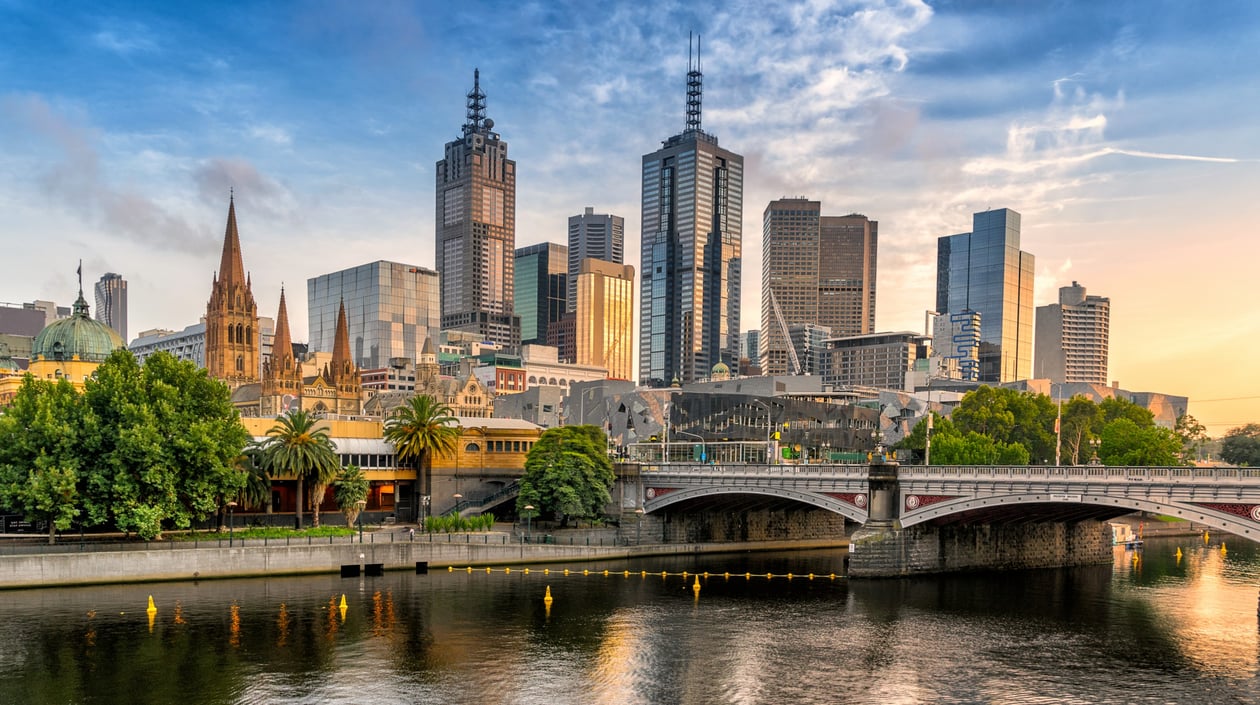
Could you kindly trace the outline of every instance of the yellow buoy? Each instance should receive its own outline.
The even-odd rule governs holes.
[[[814,578],[814,574],[813,573],[809,573],[808,575],[808,579],[811,580],[815,579]]]
[[[786,576],[789,581],[793,579],[793,573],[788,572]]]
[[[566,576],[570,575],[570,570],[566,568],[565,570],[564,568],[563,574]]]
[[[549,575],[549,569],[547,568],[545,568],[543,572],[544,572],[544,575]]]
[[[1206,546],[1207,543],[1208,545],[1209,539],[1209,532],[1205,530],[1203,536],[1203,540]]]
[[[473,568],[470,566],[468,566],[467,569],[467,573],[471,574],[473,572]]]
[[[511,569],[512,568],[508,567],[504,569],[505,574],[509,574],[511,573]]]
[[[1227,550],[1226,545],[1223,541],[1221,545],[1220,551],[1223,556],[1227,554]]]
[[[608,570],[604,570],[602,575],[606,577],[609,576],[609,572]]]
[[[585,576],[589,575],[589,570],[583,570],[583,575]]]
[[[1180,561],[1183,556],[1182,550],[1178,547],[1175,555],[1178,562]]]
[[[546,590],[544,598],[544,602],[549,605],[553,602],[553,598],[551,594],[549,585],[546,586]]]
[[[453,572],[453,566],[448,566],[448,572]]]
[[[150,613],[154,613],[158,612],[151,594],[148,598],[148,605],[146,611]]]
[[[485,574],[490,574],[492,571],[491,567],[486,567],[485,571],[487,573]]]
[[[343,594],[340,601],[339,606],[340,609],[345,610],[347,607],[347,603],[345,594]]]
[[[692,587],[694,593],[698,596],[701,590],[701,586],[699,580],[699,576],[697,575],[694,583]]]
[[[523,571],[524,574],[529,574],[529,572],[530,572],[528,568],[523,569]]]

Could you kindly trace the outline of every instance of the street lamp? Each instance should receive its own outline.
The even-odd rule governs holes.
[[[531,525],[532,513],[535,508],[533,505],[526,504],[524,508],[526,512],[527,524],[526,542],[529,542],[532,537]]]
[[[707,458],[705,444],[705,440],[702,436],[693,433],[675,429],[676,434],[692,437],[700,441],[701,455],[701,462],[704,462]]]
[[[233,514],[234,510],[238,503],[234,501],[229,501],[226,505],[229,517],[229,547],[233,547],[234,537],[234,518]]]
[[[772,415],[772,410],[770,405],[765,402],[758,399],[752,399],[753,403],[760,405],[766,409],[767,413],[766,440],[767,464],[774,464],[774,461],[777,460],[772,452],[771,441]]]
[[[1089,441],[1092,451],[1092,456],[1089,461],[1089,465],[1097,465],[1101,464],[1098,454],[1098,451],[1101,444],[1101,438],[1091,438]]]
[[[451,496],[455,502],[453,510],[456,515],[459,515],[461,509],[460,505],[464,496],[461,493],[457,492]]]
[[[635,510],[637,516],[636,529],[636,546],[641,544],[641,530],[644,513],[644,508],[640,507]]]
[[[357,518],[358,522],[360,543],[363,543],[363,515],[367,503],[366,500],[360,500],[356,502],[357,509],[358,507]]]

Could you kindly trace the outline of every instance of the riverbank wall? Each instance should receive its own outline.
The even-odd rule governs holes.
[[[416,571],[418,564],[429,570],[476,567],[608,561],[661,556],[832,548],[842,552],[847,551],[847,537],[827,540],[726,543],[679,543],[632,546],[596,546],[506,543],[500,544],[412,541],[384,543],[351,543],[183,548],[43,554],[39,553],[0,556],[0,590],[45,587],[324,574],[338,574],[344,566],[379,566],[381,570]]]

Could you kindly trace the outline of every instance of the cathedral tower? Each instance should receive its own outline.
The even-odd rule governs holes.
[[[214,280],[210,299],[207,306],[205,354],[206,366],[209,376],[226,382],[232,389],[259,381],[260,340],[258,315],[249,277],[244,270],[233,200],[231,196],[220,267]]]
[[[361,410],[361,382],[358,368],[354,364],[350,349],[347,319],[345,313],[344,301],[339,308],[330,373],[328,380],[337,390],[337,413],[347,415],[358,415]]]
[[[303,380],[300,364],[293,355],[284,289],[282,287],[271,356],[263,367],[261,398],[261,413],[263,417],[277,416],[285,412],[290,402],[301,396]]]

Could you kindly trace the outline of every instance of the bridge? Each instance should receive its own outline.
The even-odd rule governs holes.
[[[1088,537],[1095,555],[1103,555],[1092,534],[1072,537],[1081,525],[1101,535],[1107,520],[1140,510],[1184,520],[1260,542],[1260,468],[1192,467],[1040,466],[904,466],[876,461],[873,465],[831,464],[710,464],[683,462],[639,465],[636,493],[647,517],[703,512],[741,513],[771,508],[807,507],[832,513],[865,527],[853,536],[874,541],[912,542],[920,553],[938,551],[935,566],[950,564],[948,543],[961,544],[986,540],[1028,542],[1030,533],[1013,534],[1012,527],[1060,526],[1052,535],[1036,538],[1037,545],[1058,542],[1058,560],[1073,560],[1066,553],[1082,546]],[[995,538],[978,540],[975,528],[991,533],[996,526],[1005,532]],[[896,574],[921,571],[901,565]],[[931,547],[921,546],[923,537],[931,535]],[[981,562],[960,567],[992,567]],[[861,554],[860,542],[850,546]],[[904,544],[898,550],[909,556]],[[1109,555],[1110,533],[1106,537]]]

